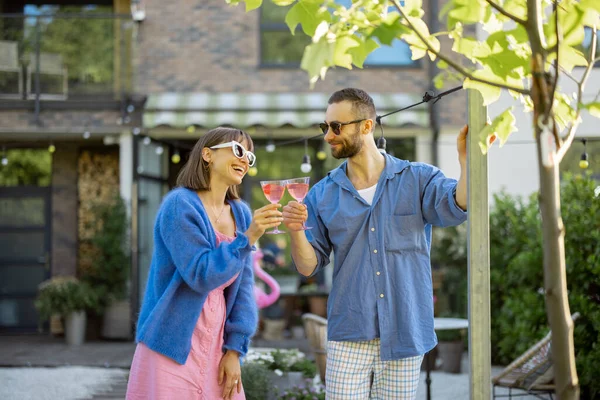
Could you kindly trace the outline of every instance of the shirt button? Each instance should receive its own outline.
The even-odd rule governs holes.
[[[211,328],[207,328],[207,332],[211,332]]]
[[[378,251],[376,249],[372,252],[377,253]]]
[[[373,231],[374,233],[375,229],[374,226],[373,228],[372,226],[371,231]]]
[[[214,307],[211,307],[211,311],[214,312],[215,311]]]
[[[378,270],[376,273],[377,277],[378,276],[381,274]]]
[[[200,389],[199,388],[197,392],[200,394],[202,394],[202,390]]]
[[[384,298],[384,294],[380,294],[380,298]]]

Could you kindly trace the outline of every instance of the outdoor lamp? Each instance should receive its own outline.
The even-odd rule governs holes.
[[[303,157],[302,163],[300,167],[301,171],[304,173],[310,173],[312,169],[311,163],[310,162],[310,158],[308,154],[305,154]]]

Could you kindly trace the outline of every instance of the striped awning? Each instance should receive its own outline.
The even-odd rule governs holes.
[[[162,126],[177,128],[184,128],[192,125],[209,128],[220,126],[235,126],[243,129],[254,126],[261,126],[269,128],[275,128],[288,125],[298,128],[309,128],[323,121],[329,94],[323,93],[251,93],[247,94],[229,93],[189,93],[163,93],[150,95],[146,103],[143,118],[143,126],[150,129]],[[384,126],[393,127],[414,126],[425,127],[429,125],[426,105],[420,106],[391,115],[383,119]],[[372,94],[378,115],[399,109],[421,101],[419,95],[399,94]]]

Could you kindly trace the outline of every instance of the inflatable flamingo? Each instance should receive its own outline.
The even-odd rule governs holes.
[[[254,288],[255,296],[259,309],[265,308],[275,303],[280,296],[280,287],[276,280],[262,269],[260,265],[260,261],[263,257],[263,252],[259,249],[253,254],[254,271],[256,276],[263,281],[270,287],[271,291],[268,295],[263,290],[256,286]]]

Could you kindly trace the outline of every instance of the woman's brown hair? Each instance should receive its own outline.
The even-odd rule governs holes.
[[[253,141],[247,133],[241,130],[227,127],[218,127],[211,130],[199,139],[190,153],[187,163],[183,167],[178,175],[176,185],[182,187],[197,191],[206,191],[210,190],[210,169],[208,163],[202,158],[202,151],[205,147],[209,148],[216,145],[232,141],[236,141],[240,143],[247,142],[249,146],[248,151],[254,151]],[[238,185],[230,186],[226,195],[226,199],[230,200],[239,199]]]

